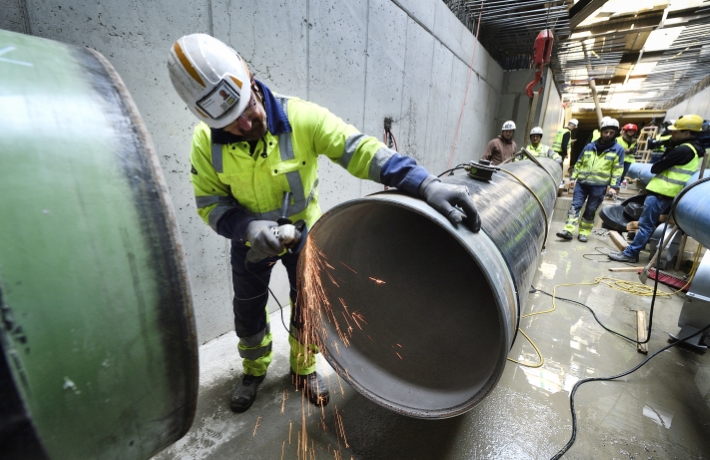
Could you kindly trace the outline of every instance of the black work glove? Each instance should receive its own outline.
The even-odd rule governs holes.
[[[476,234],[480,229],[481,225],[481,221],[469,191],[467,187],[443,183],[437,178],[433,176],[429,176],[421,184],[418,191],[419,195],[433,208],[450,220],[452,224],[456,225],[464,221],[471,230]]]
[[[276,237],[278,226],[277,222],[268,220],[254,220],[247,225],[246,232],[246,237],[252,248],[260,253],[270,256],[275,256],[283,253],[285,249],[283,243]]]

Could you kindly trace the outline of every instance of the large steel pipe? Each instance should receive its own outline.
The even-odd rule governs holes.
[[[675,221],[683,231],[706,247],[710,247],[710,179],[706,178],[688,186],[682,191],[675,206],[673,216]]]
[[[175,217],[155,151],[133,101],[112,66],[97,51],[0,30],[0,130],[0,342],[0,457],[7,459],[77,459],[100,458],[146,459],[179,438],[189,429],[194,416],[198,390],[197,347],[187,272]]]
[[[652,164],[644,163],[640,163],[636,162],[631,164],[627,173],[627,176],[635,179],[639,179],[646,186],[654,176],[655,178],[655,174],[651,173]],[[693,183],[699,179],[700,171],[696,171],[691,177],[686,184],[686,186]]]
[[[325,213],[312,229],[301,263],[301,300],[310,311],[311,327],[318,335],[326,359],[344,379],[365,396],[383,406],[406,415],[421,418],[443,418],[458,415],[472,408],[494,388],[506,364],[506,357],[516,335],[521,304],[525,303],[554,206],[561,174],[560,166],[552,160],[540,159],[544,169],[528,160],[503,167],[519,179],[502,171],[494,174],[490,182],[476,180],[464,174],[442,179],[446,182],[465,185],[471,190],[481,216],[483,230],[475,235],[463,226],[456,227],[424,202],[398,193],[385,192],[346,202]]]

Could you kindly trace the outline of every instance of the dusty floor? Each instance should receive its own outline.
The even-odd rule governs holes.
[[[475,459],[544,459],[552,457],[568,440],[572,432],[568,393],[578,379],[594,376],[610,376],[631,368],[646,357],[636,351],[636,346],[603,330],[585,308],[558,300],[556,312],[522,319],[520,325],[542,351],[545,361],[541,368],[530,368],[509,362],[496,388],[484,401],[463,416],[435,421],[409,418],[386,410],[355,392],[319,357],[319,369],[329,377],[331,401],[323,412],[303,401],[289,385],[287,336],[277,313],[271,317],[275,339],[275,358],[253,408],[243,414],[233,414],[229,408],[230,393],[242,371],[233,332],[200,347],[200,393],[195,421],[189,434],[154,458],[159,459]],[[635,373],[614,382],[594,382],[582,385],[575,398],[579,424],[576,442],[564,457],[571,459],[681,459],[710,458],[710,355],[675,347],[659,355]],[[563,227],[564,212],[556,211],[548,247],[540,259],[534,286],[550,293],[559,284],[589,282],[602,275],[637,281],[636,273],[609,273],[605,257],[586,256],[601,262],[586,260],[582,255],[595,252],[595,247],[609,251],[609,238],[593,235],[588,243],[560,241],[552,235]],[[602,285],[557,287],[557,295],[588,303],[607,327],[635,337],[636,309],[649,309],[651,298],[635,296]],[[668,332],[678,333],[677,320],[683,299],[677,296],[658,299],[649,351],[653,352],[668,344]],[[508,356],[521,361],[537,362],[535,350],[519,335]],[[551,308],[551,298],[539,293],[530,295],[523,313]],[[307,438],[306,450],[298,440]],[[648,259],[647,253],[642,253],[641,264]]]

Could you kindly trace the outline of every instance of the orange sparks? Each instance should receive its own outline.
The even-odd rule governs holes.
[[[351,315],[351,316],[353,320],[356,324],[359,329],[362,330],[362,327],[358,321],[357,318],[355,314]]]
[[[367,277],[370,279],[374,281],[378,284],[385,284],[385,281],[375,278],[371,277]]]
[[[396,351],[397,356],[401,359],[403,359],[401,355],[397,352]]]
[[[283,441],[282,446],[281,460],[285,459],[284,458],[285,448],[285,441]]]
[[[357,311],[352,313],[352,317],[355,318],[359,319],[361,321],[366,324],[369,324],[365,320],[363,315]]]
[[[398,343],[396,345],[401,348],[402,348],[402,345]]]
[[[285,408],[285,403],[288,398],[288,390],[283,390],[282,400],[281,413],[283,416]]]
[[[327,272],[325,272],[328,277],[331,281],[336,287],[340,287],[331,274]]]
[[[336,375],[338,380],[338,383],[340,388],[341,396],[345,397],[344,396],[344,391],[340,377],[337,373]]]
[[[344,426],[342,421],[342,417],[339,413],[336,405],[335,408],[335,414],[339,429],[340,434],[343,439],[346,448],[350,447],[348,443],[346,438]]]
[[[291,445],[292,427],[292,421],[289,421],[289,434],[288,441],[289,445]]]
[[[341,264],[347,268],[352,271],[352,272],[357,274],[357,271],[356,271],[346,264],[344,262],[340,261],[339,261]]]
[[[254,428],[253,435],[254,436],[256,435],[257,429],[260,424],[260,422],[262,418],[260,415],[259,417],[257,417],[256,423]]]

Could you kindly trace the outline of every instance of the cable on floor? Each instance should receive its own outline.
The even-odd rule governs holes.
[[[591,378],[578,381],[574,386],[570,394],[570,405],[572,416],[572,435],[568,443],[550,460],[557,460],[562,457],[567,450],[572,446],[576,438],[577,425],[576,414],[574,407],[574,396],[579,386],[589,381],[600,380],[598,381],[611,380],[630,374],[645,364],[651,359],[666,350],[690,339],[710,328],[710,324],[700,330],[657,351],[629,371],[615,376],[604,378]],[[660,276],[656,276],[654,282],[654,291],[651,302],[647,332],[645,340],[637,343],[648,343],[651,338],[653,315],[655,304],[658,285]],[[672,216],[679,200],[690,189],[709,180],[710,177],[701,179],[682,190],[674,199],[670,207],[669,216]],[[658,247],[662,251],[665,244],[665,237],[668,227],[669,218],[663,227]],[[660,273],[660,257],[657,258],[656,273]]]
[[[597,377],[580,380],[574,385],[570,394],[570,407],[572,418],[572,434],[570,439],[567,443],[551,460],[559,460],[573,444],[576,438],[577,430],[577,420],[576,411],[574,405],[574,397],[578,389],[582,384],[593,381],[611,381],[630,374],[639,369],[657,355],[704,332],[710,328],[710,323],[708,325],[696,332],[673,343],[658,350],[649,356],[643,361],[628,371],[609,377]]]
[[[540,361],[536,364],[532,364],[518,361],[511,358],[507,358],[507,360],[527,367],[533,368],[537,368],[541,367],[544,363],[544,359],[540,351],[533,341],[530,338],[520,327],[518,330],[529,342],[533,347],[537,353]]]

